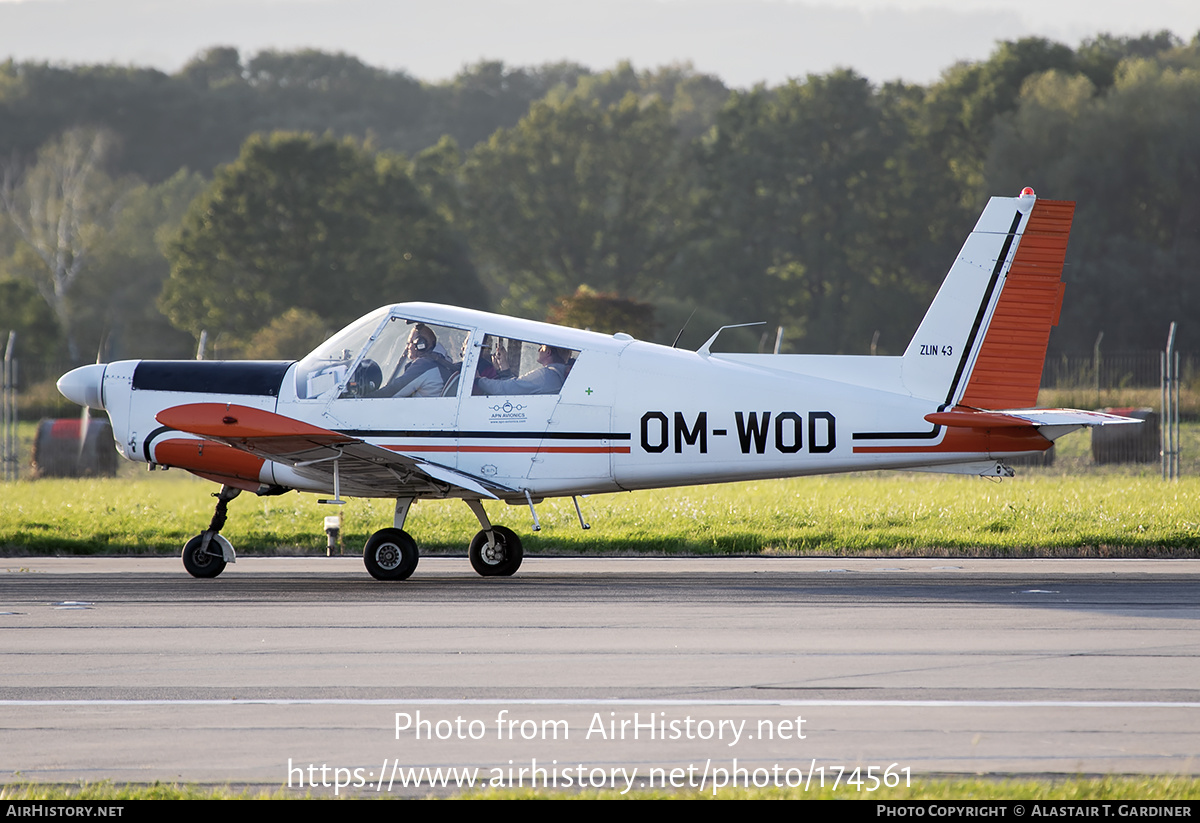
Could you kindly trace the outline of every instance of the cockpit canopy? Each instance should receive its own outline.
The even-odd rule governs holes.
[[[380,308],[342,330],[296,364],[296,395],[299,400],[381,397],[456,397],[465,368],[470,376],[473,395],[558,394],[580,351],[543,342],[525,341],[490,333],[477,334],[477,329],[417,319],[407,314],[403,305]]]

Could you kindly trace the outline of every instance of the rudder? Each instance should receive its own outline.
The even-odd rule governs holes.
[[[1075,205],[1072,201],[1037,200],[1030,215],[1003,284],[1001,292],[965,389],[958,401],[960,405],[983,409],[1015,409],[1036,407],[1051,327],[1058,324],[1065,286],[1061,278]]]

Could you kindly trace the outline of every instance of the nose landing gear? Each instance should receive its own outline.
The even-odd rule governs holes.
[[[229,501],[235,498],[241,493],[241,489],[225,485],[220,492],[213,495],[218,501],[208,529],[188,541],[182,552],[182,561],[187,572],[196,578],[213,578],[221,574],[227,564],[236,561],[236,555],[230,542],[218,533],[227,520],[227,506]]]

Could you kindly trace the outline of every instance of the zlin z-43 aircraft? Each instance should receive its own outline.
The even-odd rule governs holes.
[[[1050,329],[1057,322],[1063,293],[1061,273],[1075,204],[1039,199],[1027,188],[1018,198],[991,198],[902,357],[712,353],[716,334],[694,353],[643,342],[621,333],[606,335],[442,305],[407,303],[383,307],[350,325],[299,362],[126,361],[80,367],[60,378],[59,389],[70,400],[108,412],[120,452],[130,460],[186,470],[222,485],[212,523],[183,548],[183,564],[194,577],[215,577],[236,555],[221,533],[228,501],[244,490],[265,496],[290,491],[396,499],[394,523],[368,538],[363,557],[369,573],[380,580],[405,580],[418,565],[418,544],[403,530],[412,502],[422,498],[461,498],[482,526],[469,545],[470,563],[481,576],[513,575],[523,560],[522,542],[511,530],[490,522],[483,500],[529,506],[537,530],[536,503],[549,497],[874,469],[921,469],[1011,477],[1006,459],[1047,450],[1054,439],[1081,427],[1138,421],[1101,413],[1035,407]]]

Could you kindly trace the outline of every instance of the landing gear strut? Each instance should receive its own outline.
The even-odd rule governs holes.
[[[183,550],[182,555],[183,564],[188,573],[197,578],[215,578],[226,568],[227,563],[235,561],[235,552],[230,542],[218,533],[227,520],[227,503],[241,494],[241,489],[225,485],[215,496],[218,501],[208,529],[188,541]]]

